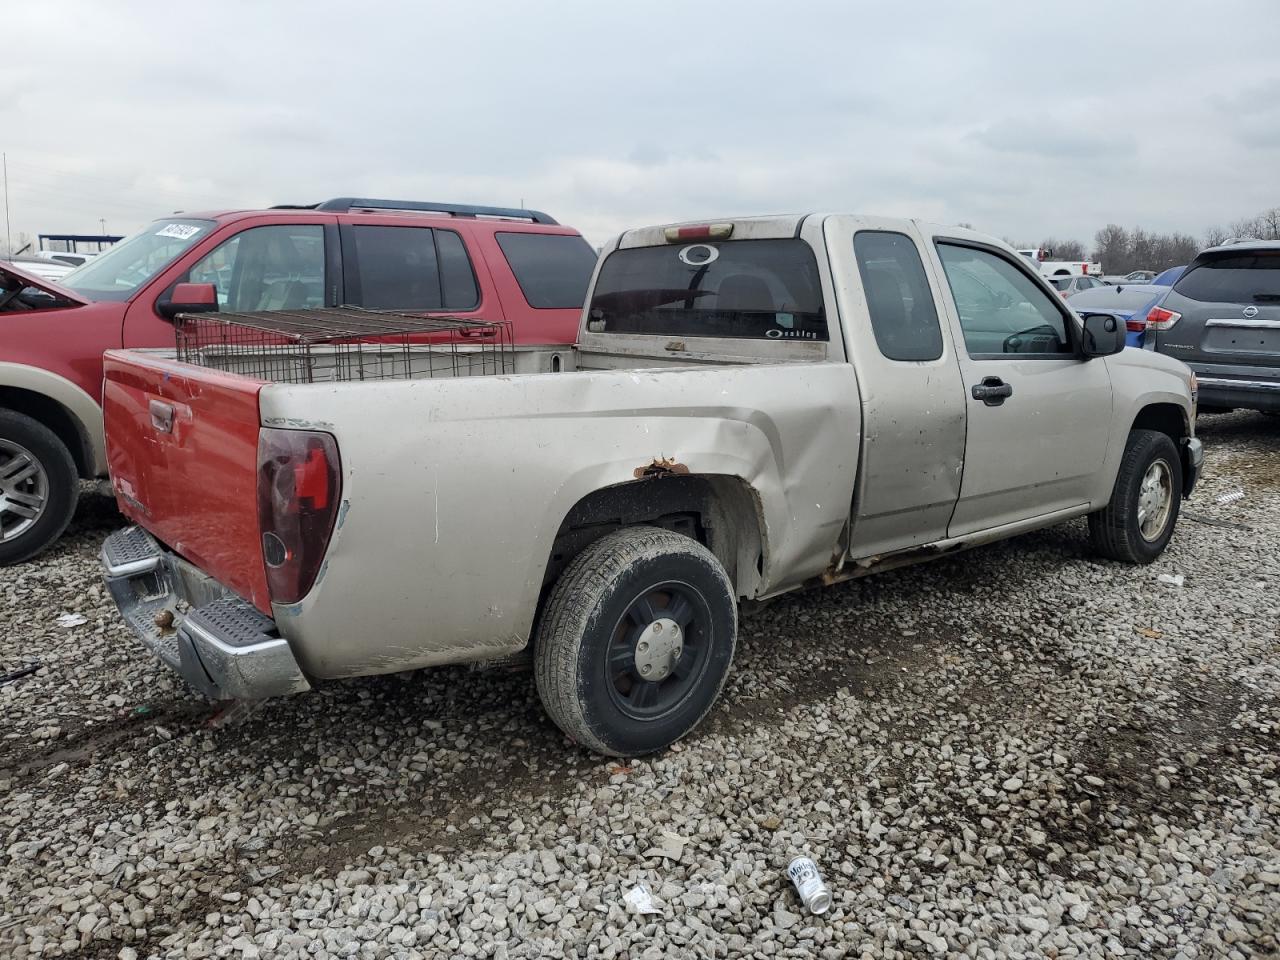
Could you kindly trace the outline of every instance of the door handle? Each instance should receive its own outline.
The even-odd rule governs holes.
[[[149,404],[149,411],[152,425],[155,430],[162,433],[171,433],[173,428],[175,412],[173,405],[160,400],[152,399]]]
[[[983,401],[986,406],[1000,406],[1006,398],[1011,397],[1013,393],[1013,385],[1004,383],[999,377],[985,377],[981,383],[972,386],[971,392],[974,399]]]

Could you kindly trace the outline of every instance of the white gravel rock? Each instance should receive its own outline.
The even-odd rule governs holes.
[[[86,495],[68,538],[52,553],[0,575],[0,665],[41,660],[44,668],[0,693],[0,957],[322,958],[771,956],[776,957],[1252,957],[1276,955],[1280,895],[1280,423],[1244,413],[1202,419],[1208,470],[1166,556],[1146,571],[1091,560],[1080,522],[946,560],[744,610],[738,658],[722,703],[698,732],[661,755],[634,761],[601,760],[569,745],[540,713],[529,674],[452,669],[326,685],[217,730],[205,726],[214,709],[139,651],[99,582],[96,555],[103,535],[119,522],[106,501]],[[798,902],[784,868],[799,853],[814,857],[834,895],[831,910],[814,918]],[[659,912],[635,912],[623,896],[643,884]],[[1240,488],[1245,497],[1217,505],[1216,494]],[[63,613],[85,618],[72,629],[56,625]]]

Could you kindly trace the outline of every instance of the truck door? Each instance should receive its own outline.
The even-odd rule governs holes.
[[[936,237],[932,256],[950,288],[946,305],[957,344],[968,412],[963,475],[959,500],[947,531],[950,538],[1087,504],[1106,452],[1112,413],[1112,391],[1106,364],[1078,358],[1078,326],[1059,296],[1044,287],[1020,258],[995,246],[969,240]]]
[[[851,557],[859,559],[943,539],[959,493],[964,452],[966,403],[953,337],[937,306],[942,297],[938,279],[926,269],[927,255],[921,234],[904,222],[839,216],[828,218],[825,229],[848,354],[857,372],[863,421],[858,479],[852,511]]]

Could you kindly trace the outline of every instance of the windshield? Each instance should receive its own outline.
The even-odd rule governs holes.
[[[796,238],[693,243],[615,250],[601,266],[591,300],[587,327],[590,332],[716,337],[827,340],[828,336],[818,269],[811,247]]]
[[[174,219],[155,222],[139,233],[119,243],[70,272],[59,283],[63,286],[94,300],[127,300],[141,284],[149,280],[216,226],[212,220]]]
[[[1063,277],[1055,276],[1046,278],[1051,285],[1056,289],[1060,291],[1067,290],[1071,283],[1072,277]]]

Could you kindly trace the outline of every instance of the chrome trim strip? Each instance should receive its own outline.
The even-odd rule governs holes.
[[[1205,321],[1205,327],[1233,327],[1255,329],[1271,329],[1280,330],[1280,321],[1275,320],[1250,318],[1210,318]]]
[[[1280,390],[1280,371],[1278,371],[1278,379],[1274,381],[1244,380],[1210,377],[1198,375],[1198,383],[1201,388],[1207,386],[1230,387],[1245,389],[1270,390]]]

